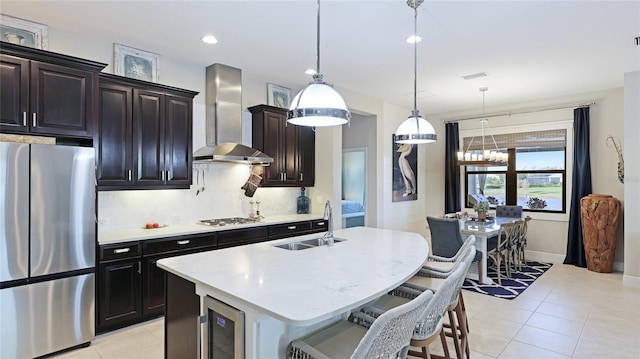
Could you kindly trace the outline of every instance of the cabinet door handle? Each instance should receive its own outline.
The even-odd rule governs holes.
[[[132,170],[128,170],[128,181],[131,182],[132,180]]]
[[[318,222],[317,225],[320,226],[324,226],[325,224],[325,222]]]
[[[177,244],[181,245],[185,245],[190,243],[190,240],[179,240],[181,241],[177,241]]]
[[[303,173],[300,173],[300,181],[303,181]]]
[[[288,229],[290,230],[294,230],[298,227],[294,226],[288,226]]]
[[[27,111],[23,112],[23,127],[26,127],[27,125],[27,112],[25,112]]]
[[[141,263],[139,260],[137,263],[138,269],[138,273],[141,274]]]
[[[32,113],[32,127],[37,127],[37,115],[34,111],[34,113]]]
[[[128,248],[124,248],[116,249],[112,252],[114,252],[114,254],[120,254],[130,252],[131,248],[129,246]]]
[[[285,171],[284,175],[284,179],[286,182],[287,178],[287,174]]]
[[[161,180],[164,181],[165,181],[165,171],[163,171],[165,170],[161,171]]]

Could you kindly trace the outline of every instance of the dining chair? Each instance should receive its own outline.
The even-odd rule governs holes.
[[[512,252],[511,251],[517,237],[519,229],[520,231],[519,223],[523,221],[522,219],[515,221],[502,224],[498,236],[494,237],[488,238],[487,243],[487,257],[491,259],[495,265],[499,284],[502,285],[501,278],[501,267],[504,263],[507,278],[511,278],[511,273],[510,268],[511,262],[510,260]]]
[[[522,206],[508,205],[498,205],[496,208],[496,217],[522,218]]]
[[[527,238],[528,224],[532,217],[526,216],[523,221],[518,224],[519,228],[515,244],[512,249],[514,262],[515,263],[514,267],[521,271],[523,265],[527,266],[525,254],[525,250],[527,243]]]
[[[420,353],[409,350],[409,354],[413,356],[421,356],[427,359],[432,358],[429,349],[429,344],[440,338],[446,358],[450,358],[445,335],[443,328],[443,319],[452,296],[455,291],[460,289],[455,287],[460,283],[460,279],[465,275],[463,265],[458,265],[455,269],[443,282],[441,286],[435,293],[431,302],[424,316],[418,321],[410,341],[410,346],[422,348]],[[393,290],[388,294],[378,299],[373,303],[364,307],[361,311],[374,317],[376,317],[389,310],[403,304],[425,291],[419,290],[401,285]]]
[[[431,235],[431,248],[433,256],[446,257],[450,258],[455,256],[463,245],[464,243],[460,231],[460,225],[457,219],[440,218],[432,216],[426,216]],[[478,265],[478,281],[481,282],[484,275],[482,265],[483,256],[482,251],[476,250],[474,260]]]
[[[351,314],[348,320],[343,320],[307,337],[293,341],[288,345],[287,354],[288,359],[309,359],[350,358],[354,359],[377,358],[406,358],[409,343],[418,321],[424,317],[426,312],[433,303],[433,292],[425,291],[409,302],[392,309],[375,318],[362,312],[355,312]]]
[[[468,218],[468,212],[464,211],[457,211],[459,212],[449,213],[443,215],[443,218],[454,219],[464,219]]]
[[[448,318],[448,324],[443,324],[443,328],[448,330],[443,330],[445,336],[451,337],[453,341],[456,354],[456,358],[463,358],[465,354],[469,358],[468,327],[468,320],[461,301],[462,295],[461,289],[464,282],[465,276],[473,260],[476,247],[472,245],[466,249],[466,252],[459,259],[454,270],[459,268],[463,269],[463,276],[457,279],[455,286],[455,290],[449,298],[449,303],[446,310]],[[443,284],[454,272],[444,273],[423,268],[414,276],[405,282],[402,286],[411,288],[422,291],[430,290],[436,293],[443,288]],[[448,348],[443,343],[445,352],[445,356],[448,356]],[[416,353],[409,353],[413,355]]]

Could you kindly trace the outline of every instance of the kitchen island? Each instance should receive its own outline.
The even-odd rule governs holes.
[[[420,234],[362,227],[355,227],[347,229],[335,231],[335,238],[344,240],[331,247],[326,245],[299,250],[292,250],[276,247],[280,244],[295,242],[322,236],[314,234],[255,244],[158,260],[158,266],[168,271],[168,276],[176,276],[192,284],[200,303],[200,315],[208,314],[207,301],[212,298],[244,313],[244,350],[246,358],[284,358],[288,342],[346,317],[350,311],[367,303],[407,280],[418,271],[428,256],[429,248],[426,240]],[[207,330],[202,331],[202,348],[205,353],[209,350]],[[166,333],[167,345],[177,339]],[[171,307],[167,306],[167,322],[172,318]],[[168,289],[167,300],[171,302],[170,296],[177,294]]]

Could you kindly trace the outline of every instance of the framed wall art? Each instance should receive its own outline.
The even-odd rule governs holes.
[[[291,89],[275,84],[267,83],[267,104],[271,106],[283,108],[289,108],[291,99]]]
[[[392,135],[393,161],[392,196],[392,202],[418,200],[417,175],[418,177],[417,164],[417,146],[410,144],[397,144],[395,141],[395,134]]]
[[[46,50],[48,49],[48,28],[46,25],[18,18],[2,14],[0,14],[0,39],[3,41],[24,46]]]
[[[160,55],[158,54],[146,51],[115,43],[114,46],[114,64],[115,74],[118,75],[151,82],[159,82],[159,67]]]

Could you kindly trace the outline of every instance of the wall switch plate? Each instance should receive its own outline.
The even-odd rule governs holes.
[[[321,203],[319,204],[323,203],[323,196],[317,196],[317,200],[316,198],[317,203]]]
[[[171,214],[170,219],[175,222],[179,221],[181,220],[181,216],[178,214]]]
[[[107,217],[103,217],[98,219],[98,224],[108,224],[109,222],[109,218]]]

